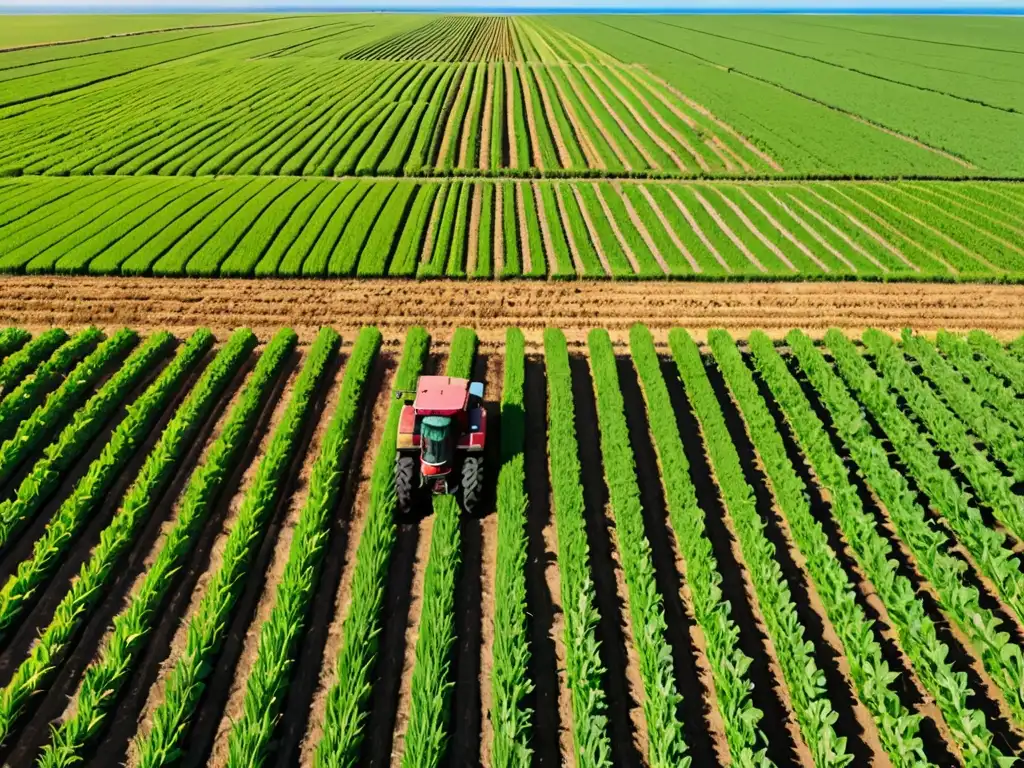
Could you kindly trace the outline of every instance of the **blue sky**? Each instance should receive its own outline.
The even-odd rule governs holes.
[[[489,3],[481,0],[394,0],[0,0],[0,9],[17,9],[24,10],[50,8],[89,10],[99,7],[105,9],[158,10],[162,8],[218,9],[227,8],[296,7],[341,10],[348,8],[364,9],[374,7],[409,10],[477,7],[483,10],[489,5],[502,9],[515,8],[557,9],[586,8],[628,9],[632,8],[676,10],[685,9],[770,9],[777,8],[814,10],[855,9],[867,11],[890,8],[911,9],[915,8],[928,9],[956,8],[1015,9],[1024,7],[1024,0],[987,0],[980,2],[965,0],[587,0],[505,0],[499,3]]]

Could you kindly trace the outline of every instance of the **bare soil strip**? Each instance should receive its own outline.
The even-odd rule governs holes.
[[[498,75],[498,66],[488,62],[487,69],[480,139],[480,143],[477,167],[484,171],[490,168],[490,157],[491,129],[493,109],[493,99],[495,84],[495,79]]]
[[[668,274],[670,270],[660,251],[639,215],[626,195],[624,195],[620,185],[616,184],[614,187],[616,194],[619,194],[630,218],[632,222],[642,237],[664,273]]]
[[[611,275],[611,268],[593,222],[586,207],[583,199],[577,187],[573,186],[571,188],[576,198],[579,209],[590,237],[591,242],[596,252],[603,269],[606,275]]]
[[[601,191],[600,185],[594,185],[595,194],[601,206],[606,221],[611,228],[635,275],[640,272],[640,267],[636,257],[630,245],[624,236],[608,204]]]
[[[645,186],[640,186],[640,190],[657,216],[660,222],[676,248],[684,255],[694,272],[699,274],[703,271],[701,267],[679,238],[656,201]]]
[[[505,86],[506,128],[505,133],[508,138],[507,142],[509,154],[509,168],[517,168],[519,163],[515,135],[514,103],[515,104],[513,83],[514,71],[512,62],[506,61],[503,66],[505,81]]]
[[[740,192],[743,196],[772,226],[824,272],[831,272],[830,268],[823,262],[765,209],[744,189],[740,187]]]
[[[920,267],[912,262],[898,249],[852,214],[842,209],[822,196],[814,189],[810,187],[810,192],[817,198],[828,205],[835,210],[844,214],[848,220],[881,245],[907,266],[916,272],[920,272]]]
[[[527,220],[528,213],[525,210],[525,200],[522,187],[523,183],[515,183],[516,197],[516,210],[518,215],[519,233],[521,257],[521,266],[522,274],[529,274],[532,269],[533,254],[531,252],[530,241]],[[542,255],[538,253],[538,258]]]
[[[741,222],[766,247],[793,272],[797,272],[796,268],[785,254],[753,224],[742,209],[731,199],[716,189],[716,192]]]
[[[681,93],[670,84],[657,76],[642,66],[636,68],[645,75],[658,83],[688,106],[706,117],[735,138],[749,151],[759,157],[775,171],[782,172],[783,168],[774,160],[731,126],[717,117],[709,110],[702,105]]]
[[[495,184],[495,191],[494,206],[492,216],[492,225],[493,243],[492,248],[493,268],[492,273],[495,278],[502,275],[504,271],[504,220],[503,191],[505,184]]]
[[[691,228],[697,235],[708,250],[727,273],[732,273],[732,269],[708,238],[688,209],[670,188],[667,192],[674,202],[678,210],[684,217]]]
[[[780,208],[804,228],[813,238],[836,258],[845,264],[854,274],[858,271],[855,265],[846,258],[842,253],[837,250],[816,230],[811,226],[796,212],[770,190],[767,193]]]
[[[653,157],[647,149],[630,130],[618,113],[608,102],[604,95],[596,86],[588,73],[589,69],[580,67],[578,70],[582,78],[609,115],[618,125],[621,131],[643,157],[652,169],[661,169],[660,165]],[[649,130],[645,129],[652,139],[659,143],[658,138]],[[682,167],[676,158],[673,158],[678,166]],[[625,106],[636,116],[627,103]],[[673,153],[668,153],[671,158]]]
[[[565,189],[564,185],[555,185],[554,191],[562,227],[565,235],[573,265],[575,271],[578,276],[584,275],[585,270],[579,254],[579,250],[575,242],[575,237],[571,227],[568,215],[566,211],[563,196]],[[604,266],[606,274],[610,274],[606,263]]]
[[[480,222],[483,198],[481,182],[473,184],[466,259],[466,275],[475,275],[478,260],[479,246]]]
[[[529,95],[529,81],[527,68],[523,65],[516,64],[516,76],[519,77],[523,100],[533,157],[532,161],[536,168],[544,168],[541,155],[537,127],[537,118],[534,113],[532,101]],[[514,130],[510,135],[515,135]]]
[[[1024,328],[1024,285],[841,281],[705,282],[630,281],[625,283],[518,280],[498,282],[379,280],[127,278],[123,277],[9,276],[0,279],[0,324],[23,326],[32,332],[57,325],[70,329],[93,324],[106,329],[127,325],[144,332],[165,328],[182,335],[206,324],[222,337],[234,327],[250,326],[265,340],[285,324],[294,328],[309,343],[323,324],[348,332],[370,323],[379,326],[386,336],[396,336],[417,323],[438,332],[465,324],[475,327],[485,341],[501,340],[508,325],[524,328],[532,345],[547,325],[563,328],[576,342],[592,327],[607,327],[620,341],[632,323],[647,323],[661,341],[667,328],[682,326],[698,331],[723,326],[738,332],[754,327],[780,333],[797,326],[817,335],[833,325],[854,332],[870,325],[896,331],[909,324],[921,333],[985,328],[1008,340]]]
[[[369,418],[365,430],[367,434],[361,454],[358,458],[354,455],[348,492],[344,500],[349,503],[339,507],[338,517],[347,521],[345,546],[339,567],[341,574],[335,585],[337,590],[328,599],[329,615],[325,641],[317,660],[318,679],[310,703],[305,733],[295,734],[295,740],[302,739],[299,748],[301,765],[312,765],[315,748],[321,737],[328,692],[337,682],[337,659],[343,640],[342,630],[351,602],[352,581],[357,552],[370,504],[370,483],[378,448],[383,435],[382,431],[392,401],[391,387],[398,360],[391,354],[386,352],[382,355],[383,373],[381,383],[367,409]],[[393,339],[394,347],[401,343],[401,339]],[[325,571],[324,582],[330,582]]]

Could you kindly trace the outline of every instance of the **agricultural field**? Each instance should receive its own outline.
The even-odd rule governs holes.
[[[467,325],[432,333],[423,327],[251,331],[5,328],[0,340],[0,757],[17,766],[486,765],[686,766],[1010,765],[1024,742],[1024,612],[1019,555],[1024,534],[1024,338],[984,333],[773,333],[650,329],[641,323],[625,329],[508,329],[483,336]],[[482,516],[465,517],[451,496],[438,496],[424,517],[396,518],[393,474],[400,403],[391,394],[434,372],[484,381],[489,421],[486,461],[493,491]]]
[[[90,18],[75,27],[71,18],[14,17],[0,39],[0,272],[292,277],[823,279],[1018,281],[1024,276],[1024,78],[1018,65],[1021,21],[897,19],[887,28],[845,17],[607,17],[338,14],[331,15],[161,16]]]

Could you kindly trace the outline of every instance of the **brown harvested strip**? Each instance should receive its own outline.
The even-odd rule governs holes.
[[[320,449],[338,401],[344,369],[338,370],[328,389],[324,404],[301,466],[298,481],[288,502],[287,512],[278,529],[273,552],[267,571],[259,601],[251,620],[236,667],[230,691],[216,733],[207,765],[211,768],[228,765],[228,738],[233,724],[244,716],[244,701],[249,675],[256,661],[262,625],[270,616],[277,598],[277,589],[283,577],[295,529],[308,497],[309,482],[315,460],[320,455]]]
[[[452,142],[458,139],[465,123],[465,115],[458,115],[456,110],[451,109],[436,160],[436,164],[443,163]],[[458,92],[453,103],[459,104],[463,98],[466,90],[470,85],[470,81],[474,79],[475,71],[470,73],[468,65],[461,68],[461,79]]]
[[[315,748],[321,738],[328,693],[337,683],[337,658],[343,641],[342,630],[351,604],[352,582],[357,550],[369,511],[372,473],[391,402],[391,388],[398,361],[392,353],[384,352],[381,356],[384,368],[381,384],[367,410],[366,436],[356,474],[356,464],[352,464],[351,494],[350,508],[339,510],[339,517],[347,522],[347,528],[341,574],[333,602],[316,690],[313,695],[299,752],[301,765],[312,765]],[[402,340],[393,338],[384,340],[387,347],[397,346]]]
[[[693,189],[694,196],[723,232],[754,266],[763,273],[767,271],[757,258],[737,236],[721,217],[717,210],[704,198],[700,191]]]
[[[594,147],[591,139],[584,129],[584,125],[581,121],[572,104],[565,94],[558,79],[553,77],[551,80],[557,93],[560,102],[568,117],[575,129],[575,133],[586,159],[588,167],[603,170],[607,168],[606,164]]]
[[[475,275],[478,258],[480,222],[483,198],[482,189],[482,183],[476,181],[473,185],[466,259],[466,275]]]
[[[739,191],[748,202],[780,233],[807,257],[826,273],[831,271],[829,267],[824,263],[811,251],[754,199],[744,187],[738,187]]]
[[[753,171],[752,167],[741,157],[733,150],[721,140],[720,136],[714,135],[706,143],[724,162],[727,170],[734,171],[737,163],[744,171],[749,173]]]
[[[858,201],[848,195],[843,189],[836,187],[831,187],[834,191],[848,201],[850,205],[860,211],[862,214],[871,219],[883,230],[888,230],[893,231],[895,228],[888,222],[883,219],[876,213],[866,208]],[[951,274],[958,274],[960,271],[947,261],[943,256],[932,251],[926,248],[905,233],[900,232],[899,234],[915,243],[918,247],[927,252],[928,256],[944,265]]]
[[[542,78],[533,73],[532,77],[540,95],[544,111],[544,116],[552,136],[553,140],[562,168],[567,169],[573,164],[566,146],[565,139],[562,135],[558,121],[554,119],[550,98]],[[529,72],[529,67],[525,71]]]
[[[830,222],[817,211],[812,208],[798,198],[792,197],[793,201],[816,219],[827,228],[835,235],[846,242],[849,247],[865,258],[883,272],[890,272],[889,268],[881,263],[877,259]]]
[[[301,363],[290,372],[288,379],[275,404],[266,430],[262,436],[257,450],[228,503],[228,508],[216,539],[210,551],[209,561],[206,570],[199,575],[194,585],[191,600],[180,621],[171,641],[167,657],[163,660],[138,716],[138,737],[143,738],[148,735],[153,725],[153,715],[164,702],[165,684],[180,657],[184,654],[187,644],[189,623],[196,613],[206,591],[207,585],[221,566],[229,531],[234,527],[244,499],[255,477],[257,469],[269,446],[272,436],[286,409],[301,368]],[[138,766],[137,740],[133,740],[129,745],[127,753],[127,765]]]
[[[477,167],[482,170],[486,170],[490,168],[491,125],[492,121],[494,85],[497,67],[489,62],[486,66],[487,71],[486,78],[480,141],[479,155]]]
[[[520,248],[522,264],[522,274],[526,275],[530,273],[532,269],[533,254],[531,252],[527,219],[528,214],[525,210],[525,200],[522,188],[522,183],[515,183],[516,195],[516,209],[518,213],[519,230],[520,238]]]
[[[850,261],[816,230],[801,217],[797,212],[793,210],[768,187],[766,194],[786,213],[798,223],[821,245],[835,257],[846,265],[854,274],[858,271],[855,265]]]
[[[648,124],[627,98],[623,97],[621,91],[607,75],[610,71],[615,79],[641,103],[653,119],[658,120],[658,116],[639,90],[621,74],[618,67],[606,67],[599,71],[595,67],[595,71],[609,87],[638,122],[641,127],[658,146],[669,155],[681,170],[690,169],[673,148],[652,130]],[[706,162],[687,140],[666,123],[661,123],[662,127],[680,144],[699,166],[702,170],[709,171],[710,169]]]
[[[680,324],[695,331],[724,326],[738,333],[762,327],[777,337],[797,326],[819,336],[832,325],[854,333],[872,325],[896,333],[909,324],[923,334],[943,328],[955,333],[983,327],[1006,341],[1017,337],[1024,326],[1024,285],[903,281],[769,281],[741,282],[640,280],[619,282],[522,280],[498,281],[398,281],[391,279],[268,279],[39,276],[6,276],[0,279],[0,322],[36,332],[52,327],[79,327],[93,323],[104,329],[129,326],[142,333],[165,329],[180,335],[206,325],[219,334],[244,325],[266,339],[286,324],[296,330],[303,342],[311,342],[323,324],[349,334],[364,325],[377,325],[387,337],[403,333],[410,325],[422,324],[437,332],[468,324],[476,328],[485,342],[502,342],[507,325],[523,327],[532,350],[537,350],[544,327],[562,327],[574,342],[584,341],[596,318],[620,341],[627,339],[631,324],[647,323],[662,343],[669,329]]]
[[[869,185],[864,185],[861,189],[871,197],[880,203],[904,216],[946,242],[951,246],[961,251],[970,257],[976,259],[994,272],[1005,272],[1003,268],[997,267],[986,259],[982,255],[969,250],[959,243],[941,231],[911,214],[899,208],[888,201],[874,194]]]
[[[818,199],[829,205],[830,207],[846,216],[852,223],[885,248],[906,265],[915,271],[920,272],[920,267],[912,262],[897,248],[851,213],[844,210],[822,196],[810,185],[807,190]]]
[[[645,197],[648,203],[657,216],[664,229],[676,247],[685,257],[695,273],[700,273],[703,271],[701,267],[679,238],[658,204],[645,185],[640,185],[639,188],[641,192]]]
[[[716,260],[727,273],[731,273],[732,269],[705,234],[696,220],[671,188],[670,187],[665,190],[674,202],[678,210],[684,217],[687,221],[689,225]]]
[[[709,110],[692,99],[684,95],[671,85],[642,66],[638,66],[637,70],[659,83],[667,90],[678,98],[685,104],[706,117],[735,138],[748,150],[760,158],[774,170],[780,172],[784,170],[777,162],[742,135],[731,126],[720,119]]]
[[[493,262],[492,275],[496,278],[502,276],[504,269],[504,213],[503,200],[505,184],[499,183],[495,185],[495,197],[492,218],[492,229],[493,237],[492,254]]]
[[[612,150],[624,168],[632,169],[622,149],[594,111],[588,99],[580,97],[580,101],[592,122],[592,123],[601,134]],[[568,71],[577,70],[581,68],[568,62],[565,66],[568,78]]]
[[[600,186],[595,183],[594,188],[595,194],[601,206],[606,222],[608,223],[616,237],[634,273],[639,274],[641,268],[631,247],[625,238],[607,202],[601,192]]]
[[[508,168],[518,168],[517,146],[515,140],[514,102],[513,73],[513,63],[506,61],[503,66],[506,81],[505,88],[506,126],[505,134],[508,138],[507,144],[509,153],[509,159]]]
[[[516,75],[519,79],[520,83],[532,150],[534,167],[543,168],[538,135],[536,117],[533,110],[532,100],[529,96],[529,81],[527,65],[521,64],[516,66]]]
[[[740,207],[734,203],[731,199],[724,195],[717,189],[714,191],[720,196],[725,203],[740,220],[762,244],[766,247],[791,270],[797,272],[796,268],[784,253],[761,232],[749,219]]]
[[[578,188],[574,185],[570,186],[576,198],[578,207],[580,211],[591,240],[593,246],[606,275],[611,275],[611,269],[606,255],[603,250],[602,244],[595,227]]]
[[[442,195],[438,194],[434,199],[431,214],[428,221],[426,235],[420,257],[420,264],[426,266],[431,259],[434,246],[435,235],[438,219],[441,215],[446,195],[442,200]],[[448,194],[451,194],[451,190],[448,190]]]
[[[548,274],[553,274],[558,267],[558,263],[554,253],[553,241],[549,223],[546,217],[539,186],[535,181],[532,185],[533,195],[536,208],[536,213],[540,226],[546,261]],[[577,271],[578,275],[583,273]]]
[[[656,169],[662,169],[658,163],[643,145],[632,133],[621,118],[618,113],[608,102],[604,95],[587,74],[589,68],[577,67],[581,76],[606,111],[618,125],[621,131],[643,157],[650,167]],[[645,126],[645,129],[656,142],[660,141]],[[636,112],[626,103],[626,107],[636,118]],[[676,162],[678,167],[682,167],[677,159],[670,154]],[[644,123],[637,121],[644,127]]]
[[[634,226],[644,240],[648,248],[658,263],[664,274],[668,274],[670,270],[665,260],[649,232],[628,197],[622,193],[621,185],[616,183],[613,188],[615,193],[619,195]]]
[[[564,185],[559,184],[554,186],[554,191],[559,213],[560,221],[559,223],[563,230],[567,241],[568,247],[575,271],[578,277],[582,277],[585,271],[579,255],[579,251],[576,245],[574,236],[565,207],[562,195],[564,190]],[[606,275],[610,272],[605,264],[605,266]]]

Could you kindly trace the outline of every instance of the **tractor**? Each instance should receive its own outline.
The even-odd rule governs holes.
[[[479,511],[484,491],[484,450],[487,427],[487,414],[483,405],[484,383],[445,376],[421,376],[414,390],[395,390],[395,398],[404,401],[398,426],[395,483],[399,516],[406,518],[415,515],[427,498],[442,494],[456,494],[464,512],[473,516]]]

